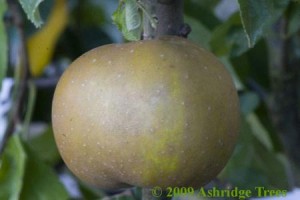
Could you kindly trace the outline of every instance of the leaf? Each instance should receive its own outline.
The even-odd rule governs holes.
[[[216,28],[212,34],[212,38],[210,42],[211,48],[214,53],[219,56],[230,55],[233,57],[240,56],[240,55],[248,50],[247,42],[241,22],[239,15],[236,13],[231,16],[228,20]]]
[[[135,0],[126,0],[125,7],[125,16],[126,26],[128,30],[128,31],[132,31],[139,28],[141,25],[141,16],[139,12],[137,4]]]
[[[293,3],[289,12],[289,15],[287,23],[288,23],[288,31],[287,35],[288,37],[292,35],[297,33],[299,31],[300,27],[300,22],[299,24],[300,18],[300,4],[298,3]]]
[[[246,92],[240,96],[240,99],[241,111],[245,116],[249,114],[255,110],[259,104],[260,103],[259,98],[254,92]]]
[[[135,6],[137,6],[137,4],[135,0],[128,0],[124,1],[120,1],[119,5],[116,11],[113,13],[112,18],[114,22],[118,28],[122,33],[126,40],[132,41],[136,41],[140,40],[142,31],[141,15],[142,14],[135,10]],[[138,15],[140,16],[138,18],[137,14]]]
[[[1,156],[0,163],[0,199],[5,199],[16,200],[20,199],[25,200],[41,200],[39,199],[47,200],[47,199],[51,200],[55,199],[59,200],[61,199],[63,200],[68,199],[68,195],[65,189],[52,169],[45,164],[32,152],[26,143],[23,143],[18,135],[13,135],[9,140],[3,155]]]
[[[30,148],[26,143],[22,143],[24,144],[24,148],[28,156],[25,173],[24,180],[24,185],[21,194],[20,199],[25,200],[62,200],[69,199],[69,195],[61,182],[60,182],[58,177],[52,169],[41,160],[39,158]]]
[[[258,117],[253,113],[251,113],[246,116],[246,121],[248,122],[249,126],[251,129],[253,134],[268,150],[272,150],[274,149],[272,143],[271,139],[266,129],[262,123],[260,121]]]
[[[60,160],[60,155],[57,148],[54,138],[53,131],[50,127],[48,127],[45,132],[33,138],[32,138],[28,141],[28,145],[29,145],[36,155],[38,155],[40,159],[47,163],[47,164],[54,165]]]
[[[211,31],[198,20],[197,20],[193,17],[185,16],[185,21],[193,27],[193,31],[189,34],[189,39],[195,42],[200,44],[205,48],[209,50],[211,49],[211,47],[209,41],[211,41]],[[235,70],[230,62],[228,57],[222,56],[224,57],[219,57],[219,58],[226,68],[230,74],[234,82],[235,86],[237,90],[243,90],[244,86],[240,79],[235,71]],[[222,45],[217,45],[220,46]]]
[[[212,10],[220,3],[220,0],[200,0],[202,1],[196,0],[186,0],[186,3],[191,4],[195,5],[193,6],[197,6],[197,5],[207,9]]]
[[[27,104],[26,108],[27,108],[24,119],[23,126],[23,137],[24,135],[27,139],[28,137],[29,132],[29,128],[31,121],[33,112],[36,98],[36,86],[33,82],[29,80],[28,83],[28,97]]]
[[[6,74],[7,66],[8,47],[7,44],[7,36],[4,24],[4,20],[0,20],[0,58],[0,90],[1,92],[2,82],[2,81]],[[0,3],[0,15],[1,19],[2,19],[7,7],[6,2],[6,1],[1,0]]]
[[[23,183],[23,178],[25,166],[26,156],[22,144],[18,135],[14,135],[9,139],[4,152],[0,159],[0,199],[18,200],[19,198]]]
[[[123,1],[119,1],[119,3],[118,7],[114,13],[112,15],[112,19],[114,23],[121,32],[122,30],[123,25],[122,23],[123,21],[122,16],[124,12],[124,3]]]
[[[40,27],[41,26],[43,22],[40,16],[40,13],[38,8],[41,2],[45,1],[43,0],[19,0],[20,3],[27,16],[27,17],[36,27]]]
[[[77,4],[80,4],[80,8],[78,9],[73,9],[71,14],[72,16],[76,16],[76,19],[74,20],[80,20],[80,24],[84,25],[85,26],[97,26],[102,25],[107,21],[104,10],[105,9],[102,2],[101,3],[98,1],[92,1],[88,0],[90,1],[85,1],[82,3],[77,2]]]
[[[214,15],[214,10],[213,10],[215,6],[219,1],[220,0],[207,0],[195,1],[189,0],[184,2],[184,11],[185,15],[186,15],[197,20],[198,22],[202,24],[207,28],[211,30],[213,30],[215,27],[221,23],[219,19]],[[191,25],[192,29],[192,34],[196,26]]]
[[[118,194],[110,196],[108,199],[111,200],[133,200],[137,199],[133,196],[133,193],[129,190],[131,189],[126,189],[128,190],[125,190],[122,192]]]
[[[201,21],[195,19],[195,18],[187,16],[184,17],[186,23],[188,23],[193,29],[189,35],[189,39],[202,45],[204,48],[209,49],[210,49],[209,40],[210,42],[211,37],[211,33],[201,22]]]
[[[269,71],[270,71],[268,67],[269,63],[268,64],[269,55],[265,40],[262,39],[252,48],[240,56],[232,58],[232,56],[230,60],[236,71],[242,82],[246,83],[254,90],[262,97],[266,94],[265,91],[270,89]],[[255,84],[255,90],[253,87]]]
[[[253,189],[258,186],[262,187],[266,187],[266,189],[288,189],[290,185],[288,178],[288,173],[286,169],[286,164],[282,160],[282,153],[276,153],[266,148],[253,134],[252,129],[246,119],[242,117],[241,131],[238,143],[232,156],[227,165],[220,175],[221,179],[228,181],[233,185],[242,188]]]
[[[101,191],[94,188],[90,187],[83,183],[79,181],[79,185],[80,191],[82,195],[84,198],[85,199],[103,199],[105,196],[104,192],[101,192]]]
[[[239,90],[243,90],[244,88],[245,87],[240,79],[240,78],[236,72],[236,71],[229,60],[229,58],[227,57],[222,57],[220,58],[219,58],[226,68],[230,74],[232,78],[236,89]]]
[[[259,39],[263,36],[267,29],[270,29],[272,25],[283,13],[291,0],[238,0],[239,5],[240,9],[240,14],[242,21],[243,26],[247,37],[249,47],[253,47]]]
[[[135,199],[142,199],[142,194],[143,196],[142,189],[141,187],[135,187],[133,188],[132,189],[132,195],[133,195]]]

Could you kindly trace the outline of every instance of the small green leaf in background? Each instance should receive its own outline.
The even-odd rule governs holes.
[[[228,71],[232,78],[236,89],[239,91],[243,90],[244,88],[245,87],[237,73],[235,69],[229,60],[229,58],[225,56],[219,58],[224,65],[225,67]]]
[[[41,26],[43,22],[41,18],[40,13],[38,8],[41,2],[43,2],[43,0],[19,0],[20,3],[28,18],[37,28]]]
[[[89,0],[84,3],[77,2],[79,5],[80,3],[80,8],[74,9],[73,8],[73,13],[70,13],[70,15],[76,16],[76,19],[74,20],[79,20],[81,24],[82,24],[85,26],[96,26],[103,25],[105,22],[106,18],[105,13],[102,6],[99,3],[99,1],[91,1]]]
[[[252,131],[255,131],[251,126],[244,116],[242,119],[240,135],[238,143],[232,156],[228,163],[222,172],[219,177],[224,181],[229,182],[234,186],[241,188],[245,188],[253,190],[256,186],[264,187],[267,189],[278,189],[282,190],[290,188],[291,184],[289,180],[290,169],[285,166],[287,165],[282,157],[284,157],[282,153],[275,152],[269,149],[262,143],[257,138]]]
[[[245,115],[247,115],[254,111],[256,109],[260,102],[259,98],[257,94],[253,92],[247,92],[241,95],[240,94],[240,98],[241,112]]]
[[[112,18],[114,22],[118,28],[123,34],[126,40],[132,41],[136,41],[140,40],[142,31],[141,12],[140,14],[136,0],[126,0],[124,1],[120,1],[119,5],[117,9],[113,14]]]
[[[240,13],[244,29],[246,33],[247,38],[249,47],[253,47],[258,40],[262,37],[266,30],[271,28],[272,24],[281,16],[289,4],[290,0],[238,0],[240,8]]]
[[[6,1],[2,0],[0,2],[0,23],[0,61],[0,91],[1,89],[2,81],[5,76],[7,67],[7,55],[8,51],[7,42],[7,37],[4,23],[3,18],[3,16],[5,12],[7,7],[6,5]]]
[[[219,0],[203,0],[199,1],[187,0],[185,1],[184,2],[184,13],[185,15],[195,19],[196,20],[207,28],[211,30],[221,23],[221,21],[215,16],[214,11],[215,7],[219,2]],[[198,26],[192,26],[194,25],[188,23],[192,28],[192,32],[189,34],[193,34],[194,30]]]
[[[210,10],[213,10],[220,2],[220,0],[200,0],[202,1],[196,0],[186,0],[185,3],[189,4],[191,3],[196,6],[200,6],[204,8],[206,8]]]
[[[134,200],[136,199],[133,195],[130,189],[128,189],[123,192],[109,197],[108,200]]]
[[[48,164],[52,166],[56,164],[57,164],[60,159],[60,155],[57,148],[54,138],[53,132],[51,128],[50,127],[46,129],[44,133],[38,135],[30,139],[29,140],[28,142],[31,148],[39,157],[42,160]]]
[[[24,171],[25,170],[26,156],[22,144],[18,135],[14,135],[9,139],[4,152],[0,158],[0,199],[18,200],[20,196],[21,188],[22,190]]]
[[[292,5],[289,11],[288,16],[289,20],[288,21],[288,31],[287,36],[290,36],[297,33],[299,31],[300,27],[300,4],[299,2],[298,3],[294,3],[290,4]]]
[[[241,23],[240,16],[236,13],[235,13],[226,21],[215,29],[212,34],[212,38],[210,42],[211,48],[214,53],[219,56],[229,55],[235,57],[235,56],[239,56],[243,53],[247,51],[249,48],[248,49],[247,39]]]
[[[79,188],[83,198],[86,199],[102,199],[107,195],[102,191],[93,187],[87,185],[81,181],[78,181]]]
[[[22,130],[24,138],[28,138],[29,132],[29,128],[31,121],[34,108],[34,106],[36,98],[36,88],[35,84],[31,81],[28,81],[28,99],[26,109],[27,109],[26,112],[24,119],[23,126],[23,130]]]
[[[201,22],[201,21],[195,19],[195,18],[187,16],[185,16],[185,22],[189,24],[192,28],[193,26],[193,31],[189,34],[189,38],[190,40],[200,44],[200,45],[206,49],[210,49],[209,43],[211,35],[211,33]]]
[[[64,200],[69,199],[68,193],[63,185],[60,181],[57,175],[50,166],[46,165],[30,148],[25,142],[24,144],[24,148],[28,156],[26,164],[26,168],[24,178],[24,183],[21,194],[20,199],[25,200]]]
[[[4,152],[0,159],[0,200],[5,199],[16,200],[20,199],[25,200],[64,200],[69,198],[68,194],[66,190],[60,181],[58,177],[51,167],[45,164],[30,148],[27,144],[21,141],[20,136],[16,134],[10,138],[7,144]]]
[[[247,123],[248,121],[249,126],[251,129],[254,136],[256,136],[257,140],[259,140],[268,150],[272,150],[274,149],[273,146],[270,136],[266,129],[259,119],[256,114],[252,113],[251,113],[246,116]]]

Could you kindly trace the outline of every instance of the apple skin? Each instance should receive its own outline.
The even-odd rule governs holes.
[[[239,128],[239,103],[237,93],[230,75],[213,54],[185,39],[173,36],[167,36],[154,40],[101,46],[84,54],[74,61],[63,74],[57,86],[53,100],[52,115],[54,133],[58,148],[64,161],[70,170],[83,181],[100,188],[113,189],[133,186],[148,187],[159,186],[163,188],[177,186],[200,187],[212,180],[223,168],[231,155],[237,140]]]

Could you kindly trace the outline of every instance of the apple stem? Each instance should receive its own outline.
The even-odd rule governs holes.
[[[143,35],[143,39],[146,40],[153,39],[163,35],[176,35],[184,37],[188,37],[187,36],[191,30],[190,25],[184,24],[183,19],[183,0],[141,0],[143,6],[144,6],[145,10],[143,18],[144,27]]]

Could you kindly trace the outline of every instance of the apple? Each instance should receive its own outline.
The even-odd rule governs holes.
[[[133,42],[124,44],[115,44],[105,45],[94,49],[82,55],[71,64],[61,77],[56,88],[53,101],[52,114],[53,127],[56,143],[64,161],[71,171],[82,180],[97,187],[110,189],[134,186],[147,187],[159,186],[163,188],[178,186],[198,187],[207,183],[218,175],[225,165],[232,153],[238,136],[239,126],[239,104],[236,89],[228,72],[213,54],[186,39],[174,36],[166,36],[154,40]]]

